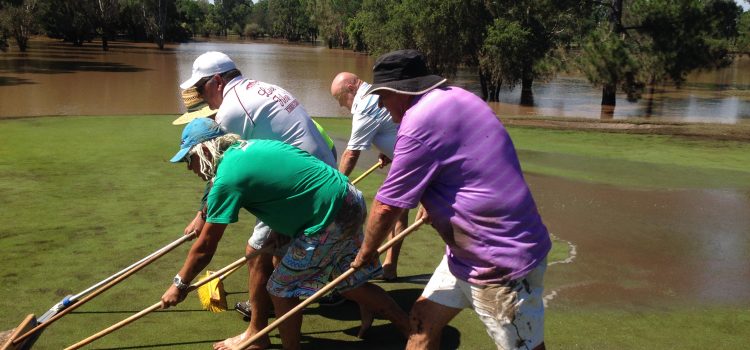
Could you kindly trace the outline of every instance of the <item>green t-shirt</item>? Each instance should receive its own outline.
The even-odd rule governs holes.
[[[282,142],[271,140],[252,140],[238,142],[226,150],[217,168],[217,174],[207,199],[207,222],[227,224],[237,222],[240,208],[245,208],[275,231],[288,236],[294,237],[302,233],[306,235],[314,234],[329,224],[346,196],[347,190],[347,178],[339,172],[306,152]]]

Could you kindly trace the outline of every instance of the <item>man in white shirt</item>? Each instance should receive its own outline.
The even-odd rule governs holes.
[[[387,109],[378,107],[379,96],[375,94],[364,95],[370,85],[362,80],[355,74],[348,72],[340,72],[334,79],[331,86],[331,93],[341,107],[347,108],[353,115],[351,135],[346,149],[343,153],[339,165],[339,171],[348,176],[356,165],[362,150],[369,150],[373,144],[378,151],[383,166],[392,161],[398,125],[393,122]],[[398,258],[401,247],[401,241],[387,251],[383,265],[383,280],[390,281],[397,279],[397,270]],[[397,223],[391,236],[400,232],[408,226],[408,212],[405,212]]]
[[[194,61],[191,77],[179,86],[183,89],[195,88],[212,109],[219,109],[214,119],[225,131],[241,135],[241,139],[268,139],[281,141],[306,151],[334,168],[336,163],[328,145],[303,107],[290,93],[278,86],[254,80],[244,78],[231,59],[225,54],[218,52],[205,52]],[[249,293],[252,316],[247,330],[239,335],[214,344],[214,349],[229,349],[266,327],[271,307],[270,297],[265,287],[273,268],[271,254],[263,254],[248,260],[250,278],[249,285]],[[265,244],[271,234],[270,228],[259,220],[249,241],[247,250],[260,250]],[[205,222],[205,213],[200,210],[185,232],[200,231]],[[270,339],[266,336],[256,342],[250,349],[266,349],[270,344]],[[281,256],[283,252],[279,251],[274,254]]]

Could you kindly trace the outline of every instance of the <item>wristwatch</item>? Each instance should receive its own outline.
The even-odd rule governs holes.
[[[181,277],[178,274],[174,276],[173,283],[175,285],[177,289],[183,291],[188,289],[189,287],[189,285],[183,282]]]

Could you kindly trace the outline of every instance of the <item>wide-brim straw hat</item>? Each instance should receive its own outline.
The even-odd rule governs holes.
[[[420,95],[438,87],[448,80],[444,78],[430,73],[426,65],[424,55],[420,52],[416,50],[398,50],[382,55],[377,59],[373,68],[374,78],[373,83],[366,93],[369,94],[382,90],[392,91],[398,93],[412,95]]]
[[[197,118],[205,118],[214,115],[217,111],[210,108],[206,102],[201,97],[195,88],[188,88],[190,89],[183,90],[181,94],[183,102],[187,109],[187,112],[183,114],[172,122],[173,125],[179,125],[186,124]]]

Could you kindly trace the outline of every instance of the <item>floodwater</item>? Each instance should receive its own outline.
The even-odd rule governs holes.
[[[0,54],[0,117],[56,115],[178,114],[183,108],[179,99],[178,84],[189,76],[193,59],[206,50],[221,50],[232,57],[246,76],[280,85],[295,95],[313,116],[346,116],[346,111],[340,108],[329,95],[330,81],[337,72],[347,70],[370,80],[373,57],[345,50],[331,50],[319,46],[230,41],[198,42],[168,46],[166,51],[158,51],[153,44],[113,43],[109,52],[102,52],[96,42],[77,49],[66,43],[41,39],[32,41],[28,53],[10,52]],[[632,103],[619,96],[614,118],[648,117],[653,119],[697,122],[750,123],[750,58],[744,56],[724,70],[693,73],[681,90],[671,86],[657,86],[652,97],[646,90],[641,101]],[[520,88],[501,91],[501,102],[490,104],[499,115],[519,115],[600,118],[601,89],[591,86],[583,77],[567,74],[561,74],[549,82],[535,82],[535,105],[531,107],[519,106]],[[451,82],[479,93],[476,74],[463,69]]]
[[[749,306],[750,302],[750,219],[750,191],[731,189],[680,189],[662,190],[626,188],[564,180],[550,177],[531,175],[527,177],[545,222],[552,233],[575,246],[576,255],[571,263],[551,266],[546,277],[546,294],[552,297],[553,303],[571,303],[577,305],[667,309],[688,305]]]
[[[577,254],[571,263],[553,265],[546,276],[549,299],[554,303],[647,307],[690,304],[747,305],[750,298],[750,210],[750,192],[746,189],[725,188],[649,190],[572,181],[530,174],[528,179],[545,221],[553,234],[571,243]],[[171,46],[165,51],[158,51],[152,45],[113,43],[109,52],[103,52],[95,45],[73,49],[69,44],[35,40],[27,54],[12,52],[0,54],[0,117],[50,115],[178,114],[182,108],[177,85],[189,76],[193,58],[206,50],[220,50],[229,54],[247,76],[277,84],[289,90],[316,116],[342,116],[347,115],[329,95],[330,78],[343,69],[368,78],[374,58],[349,51],[316,47],[260,43],[208,42]],[[652,118],[738,123],[750,120],[750,60],[742,59],[724,71],[694,75],[683,90],[661,87],[654,100]],[[512,92],[503,92],[503,103],[492,104],[499,114],[535,114],[599,118],[599,92],[577,77],[562,76],[549,83],[535,85],[537,108],[519,107],[512,103],[519,98]],[[639,117],[646,104],[619,101],[615,118]],[[472,88],[477,86],[469,72],[461,72],[455,83]],[[373,164],[372,152],[366,152],[360,164]],[[345,140],[337,139],[337,149],[343,150]]]

